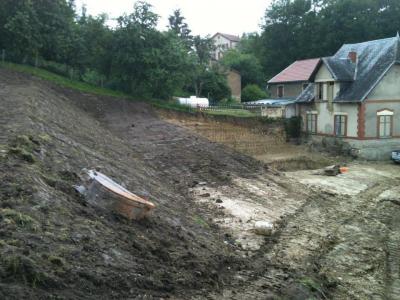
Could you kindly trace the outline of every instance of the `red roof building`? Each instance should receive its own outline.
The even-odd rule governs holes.
[[[285,69],[268,81],[269,84],[285,83],[294,82],[308,82],[316,69],[320,61],[320,58],[316,58],[314,59],[298,60],[293,63]]]

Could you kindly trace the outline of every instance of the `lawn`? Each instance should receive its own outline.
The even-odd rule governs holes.
[[[215,115],[224,115],[238,117],[254,117],[258,116],[254,113],[248,110],[242,109],[238,109],[220,108],[222,109],[205,110],[204,112],[208,114]]]

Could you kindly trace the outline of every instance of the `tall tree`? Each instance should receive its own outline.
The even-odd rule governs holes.
[[[195,36],[193,40],[193,50],[191,53],[191,55],[193,62],[192,82],[195,94],[198,96],[202,95],[203,86],[204,86],[207,76],[210,71],[210,65],[214,44],[210,38],[203,38],[199,36]]]
[[[7,43],[9,48],[14,50],[12,54],[15,58],[22,58],[22,62],[27,62],[28,58],[32,58],[33,56],[37,56],[42,46],[41,35],[41,23],[31,0],[27,0],[22,2],[21,2],[14,14],[10,16],[4,26],[5,31],[8,38]]]
[[[179,36],[184,43],[187,48],[190,49],[193,45],[193,38],[191,35],[191,30],[190,30],[188,25],[185,21],[185,18],[181,15],[181,11],[178,9],[173,12],[173,15],[169,16],[169,24],[168,28],[178,36]]]
[[[221,64],[228,68],[234,69],[240,72],[242,80],[242,86],[244,87],[250,84],[255,84],[261,87],[265,86],[265,81],[261,65],[258,59],[255,55],[248,53],[243,53],[238,49],[233,49],[226,52],[221,60]]]
[[[274,0],[266,12],[262,35],[260,40],[262,45],[260,55],[258,49],[254,51],[261,62],[267,77],[271,77],[295,60],[333,55],[343,43],[353,43],[393,36],[400,29],[400,1],[396,0]]]

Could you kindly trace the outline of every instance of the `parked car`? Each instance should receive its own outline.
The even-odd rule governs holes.
[[[396,151],[392,151],[392,160],[397,163],[400,163],[400,150],[394,150]]]

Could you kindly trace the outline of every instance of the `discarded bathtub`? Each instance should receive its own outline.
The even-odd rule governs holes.
[[[156,207],[153,203],[142,198],[132,193],[102,173],[92,170],[86,170],[84,169],[82,174],[83,184],[84,185],[75,187],[77,191],[84,195],[90,204],[111,210],[124,217],[130,220],[140,220],[147,216]]]

